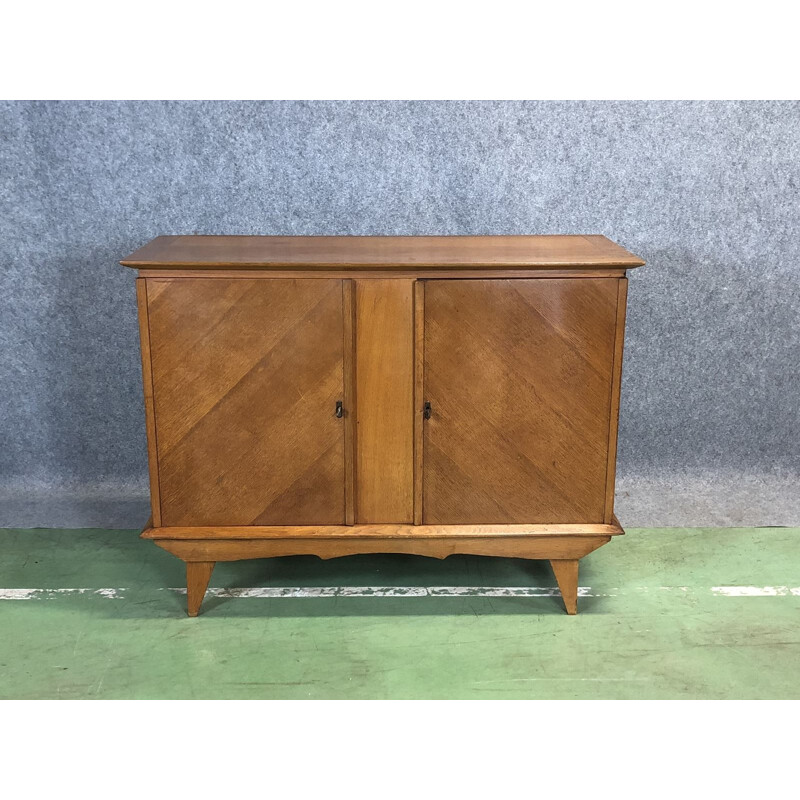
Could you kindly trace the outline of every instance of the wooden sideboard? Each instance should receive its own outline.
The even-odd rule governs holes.
[[[441,558],[457,553],[550,560],[568,613],[576,614],[579,560],[623,531],[614,514],[615,463],[628,270],[645,262],[602,236],[348,237],[160,236],[120,262],[138,270],[137,288],[153,518],[141,535],[187,562],[188,614],[198,614],[215,562],[300,554],[327,558],[358,553],[411,553]]]

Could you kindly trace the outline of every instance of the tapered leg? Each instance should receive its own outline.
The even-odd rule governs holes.
[[[212,572],[216,562],[186,562],[188,609],[188,616],[195,617],[198,615]]]
[[[573,615],[577,613],[577,597],[578,583],[579,559],[551,559],[550,563],[556,578],[567,613]]]

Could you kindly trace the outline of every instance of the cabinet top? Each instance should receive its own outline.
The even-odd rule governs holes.
[[[364,269],[411,269],[429,267],[502,269],[507,268],[632,268],[645,264],[643,260],[601,235],[473,236],[203,236],[159,236],[121,261],[124,266],[138,268],[245,269],[274,268],[321,269],[331,268]]]

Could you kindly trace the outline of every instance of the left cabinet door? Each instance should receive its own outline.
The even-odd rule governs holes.
[[[344,402],[345,298],[350,282],[330,279],[147,278],[145,288],[149,339],[158,488],[162,526],[345,524],[345,442],[343,414],[337,415],[337,404]]]

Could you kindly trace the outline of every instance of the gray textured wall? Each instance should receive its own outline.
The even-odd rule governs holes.
[[[146,484],[146,457],[133,274],[116,261],[158,234],[490,234],[603,233],[647,260],[648,266],[631,273],[620,439],[620,515],[627,524],[798,523],[800,344],[798,269],[800,265],[800,103],[700,102],[262,102],[0,103],[0,437],[0,524],[139,524]]]

